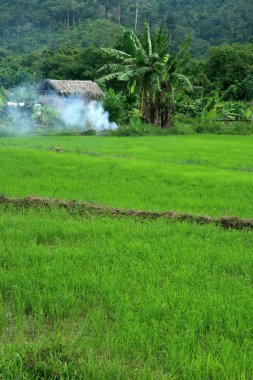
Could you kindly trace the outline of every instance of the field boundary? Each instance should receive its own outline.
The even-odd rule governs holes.
[[[145,219],[168,219],[175,222],[187,222],[196,223],[201,225],[214,224],[225,229],[246,230],[253,230],[253,218],[241,218],[234,216],[211,217],[209,216],[172,211],[160,212],[152,211],[130,210],[126,210],[119,208],[110,207],[92,203],[80,201],[69,201],[51,198],[44,198],[36,196],[30,196],[22,198],[8,197],[0,194],[0,204],[6,207],[25,208],[31,208],[35,209],[42,208],[52,209],[54,207],[62,208],[68,211],[77,213],[78,215],[82,215],[86,213],[90,213],[98,215],[121,217],[135,217]]]

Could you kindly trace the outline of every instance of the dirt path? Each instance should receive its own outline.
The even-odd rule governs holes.
[[[253,218],[241,218],[233,216],[219,217],[212,217],[172,211],[162,212],[149,211],[131,210],[127,210],[100,205],[86,202],[70,201],[66,201],[58,199],[50,199],[33,196],[22,198],[11,198],[4,196],[0,196],[0,204],[7,207],[11,206],[17,208],[44,208],[51,209],[55,207],[63,208],[71,212],[79,213],[79,216],[88,212],[98,215],[102,215],[122,217],[134,217],[146,219],[158,219],[162,218],[171,220],[175,222],[181,222],[185,221],[203,225],[208,224],[215,224],[225,229],[248,230],[253,230]]]

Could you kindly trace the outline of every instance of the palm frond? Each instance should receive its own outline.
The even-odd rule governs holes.
[[[133,78],[134,78],[135,72],[134,70],[130,70],[123,73],[123,74],[118,76],[118,80],[121,81],[128,81]]]
[[[161,73],[163,70],[166,70],[166,62],[163,62],[159,61],[154,63],[154,67],[156,71]]]
[[[190,91],[193,91],[193,88],[191,83],[188,77],[182,74],[177,73],[175,76],[176,76],[177,80],[186,84]]]
[[[140,41],[136,35],[133,31],[127,31],[124,36],[125,43],[130,52],[132,57],[137,57],[143,61],[146,59],[147,59],[147,55]]]
[[[117,79],[122,75],[125,73],[123,72],[114,72],[116,73],[112,73],[104,76],[98,79],[97,82],[98,84],[102,84],[112,80]]]
[[[141,67],[135,70],[135,74],[138,76],[143,76],[152,70],[150,69],[152,68],[144,66],[142,67]]]
[[[168,53],[170,44],[169,45],[168,31],[160,27],[157,31],[154,36],[154,52],[155,52],[160,56],[162,56]]]
[[[108,71],[112,72],[116,72],[122,70],[122,64],[118,64],[110,63],[108,64],[106,64],[103,66],[97,71],[98,73]]]
[[[154,60],[158,60],[160,58],[158,54],[153,52],[149,58],[150,58]]]
[[[177,59],[178,59],[186,53],[189,47],[190,43],[191,35],[189,34],[187,34],[184,39],[183,43],[179,46],[179,50],[177,54]]]
[[[189,60],[190,56],[187,54],[185,57],[178,61],[178,69],[183,68]]]
[[[122,51],[116,49],[108,48],[101,48],[101,50],[109,56],[123,61],[128,58],[132,58],[130,57],[132,56]]]
[[[134,58],[131,58],[127,59],[124,61],[124,65],[127,64],[129,64],[134,65],[135,63],[135,59]]]

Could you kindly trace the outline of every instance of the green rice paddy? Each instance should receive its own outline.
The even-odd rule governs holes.
[[[112,218],[107,216],[75,215],[59,209],[44,210],[6,208],[0,206],[0,379],[200,379],[252,379],[253,373],[253,232],[225,230],[213,225],[201,226],[189,223],[174,223],[164,220],[138,220],[134,218]],[[88,201],[128,209],[167,210],[183,211],[214,216],[223,215],[253,217],[253,138],[248,136],[165,136],[161,137],[124,138],[94,137],[25,137],[0,139],[0,193],[10,196],[36,195]]]

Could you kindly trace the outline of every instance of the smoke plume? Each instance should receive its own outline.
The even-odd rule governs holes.
[[[92,101],[79,97],[64,97],[56,95],[46,97],[46,96],[41,97],[37,95],[36,91],[28,85],[19,87],[10,91],[7,99],[5,99],[4,105],[0,110],[0,132],[4,129],[12,134],[23,135],[33,133],[47,128],[64,131],[77,131],[84,132],[91,129],[95,130],[98,134],[103,131],[114,130],[118,128],[117,124],[110,121],[109,114],[104,108],[101,101]]]
[[[93,129],[98,132],[109,130],[114,130],[118,128],[115,122],[110,122],[109,118],[109,114],[104,108],[101,102],[94,101],[90,101],[79,97],[75,97],[63,98],[59,96],[55,100],[55,108],[58,112],[66,127],[67,128],[74,128],[80,130],[84,130]]]
[[[31,105],[35,102],[34,98],[35,94],[31,90],[31,86],[20,86],[14,89],[8,91],[6,90],[2,91],[0,98],[0,133],[16,135],[22,135],[32,133],[33,129],[33,125],[31,117]]]

